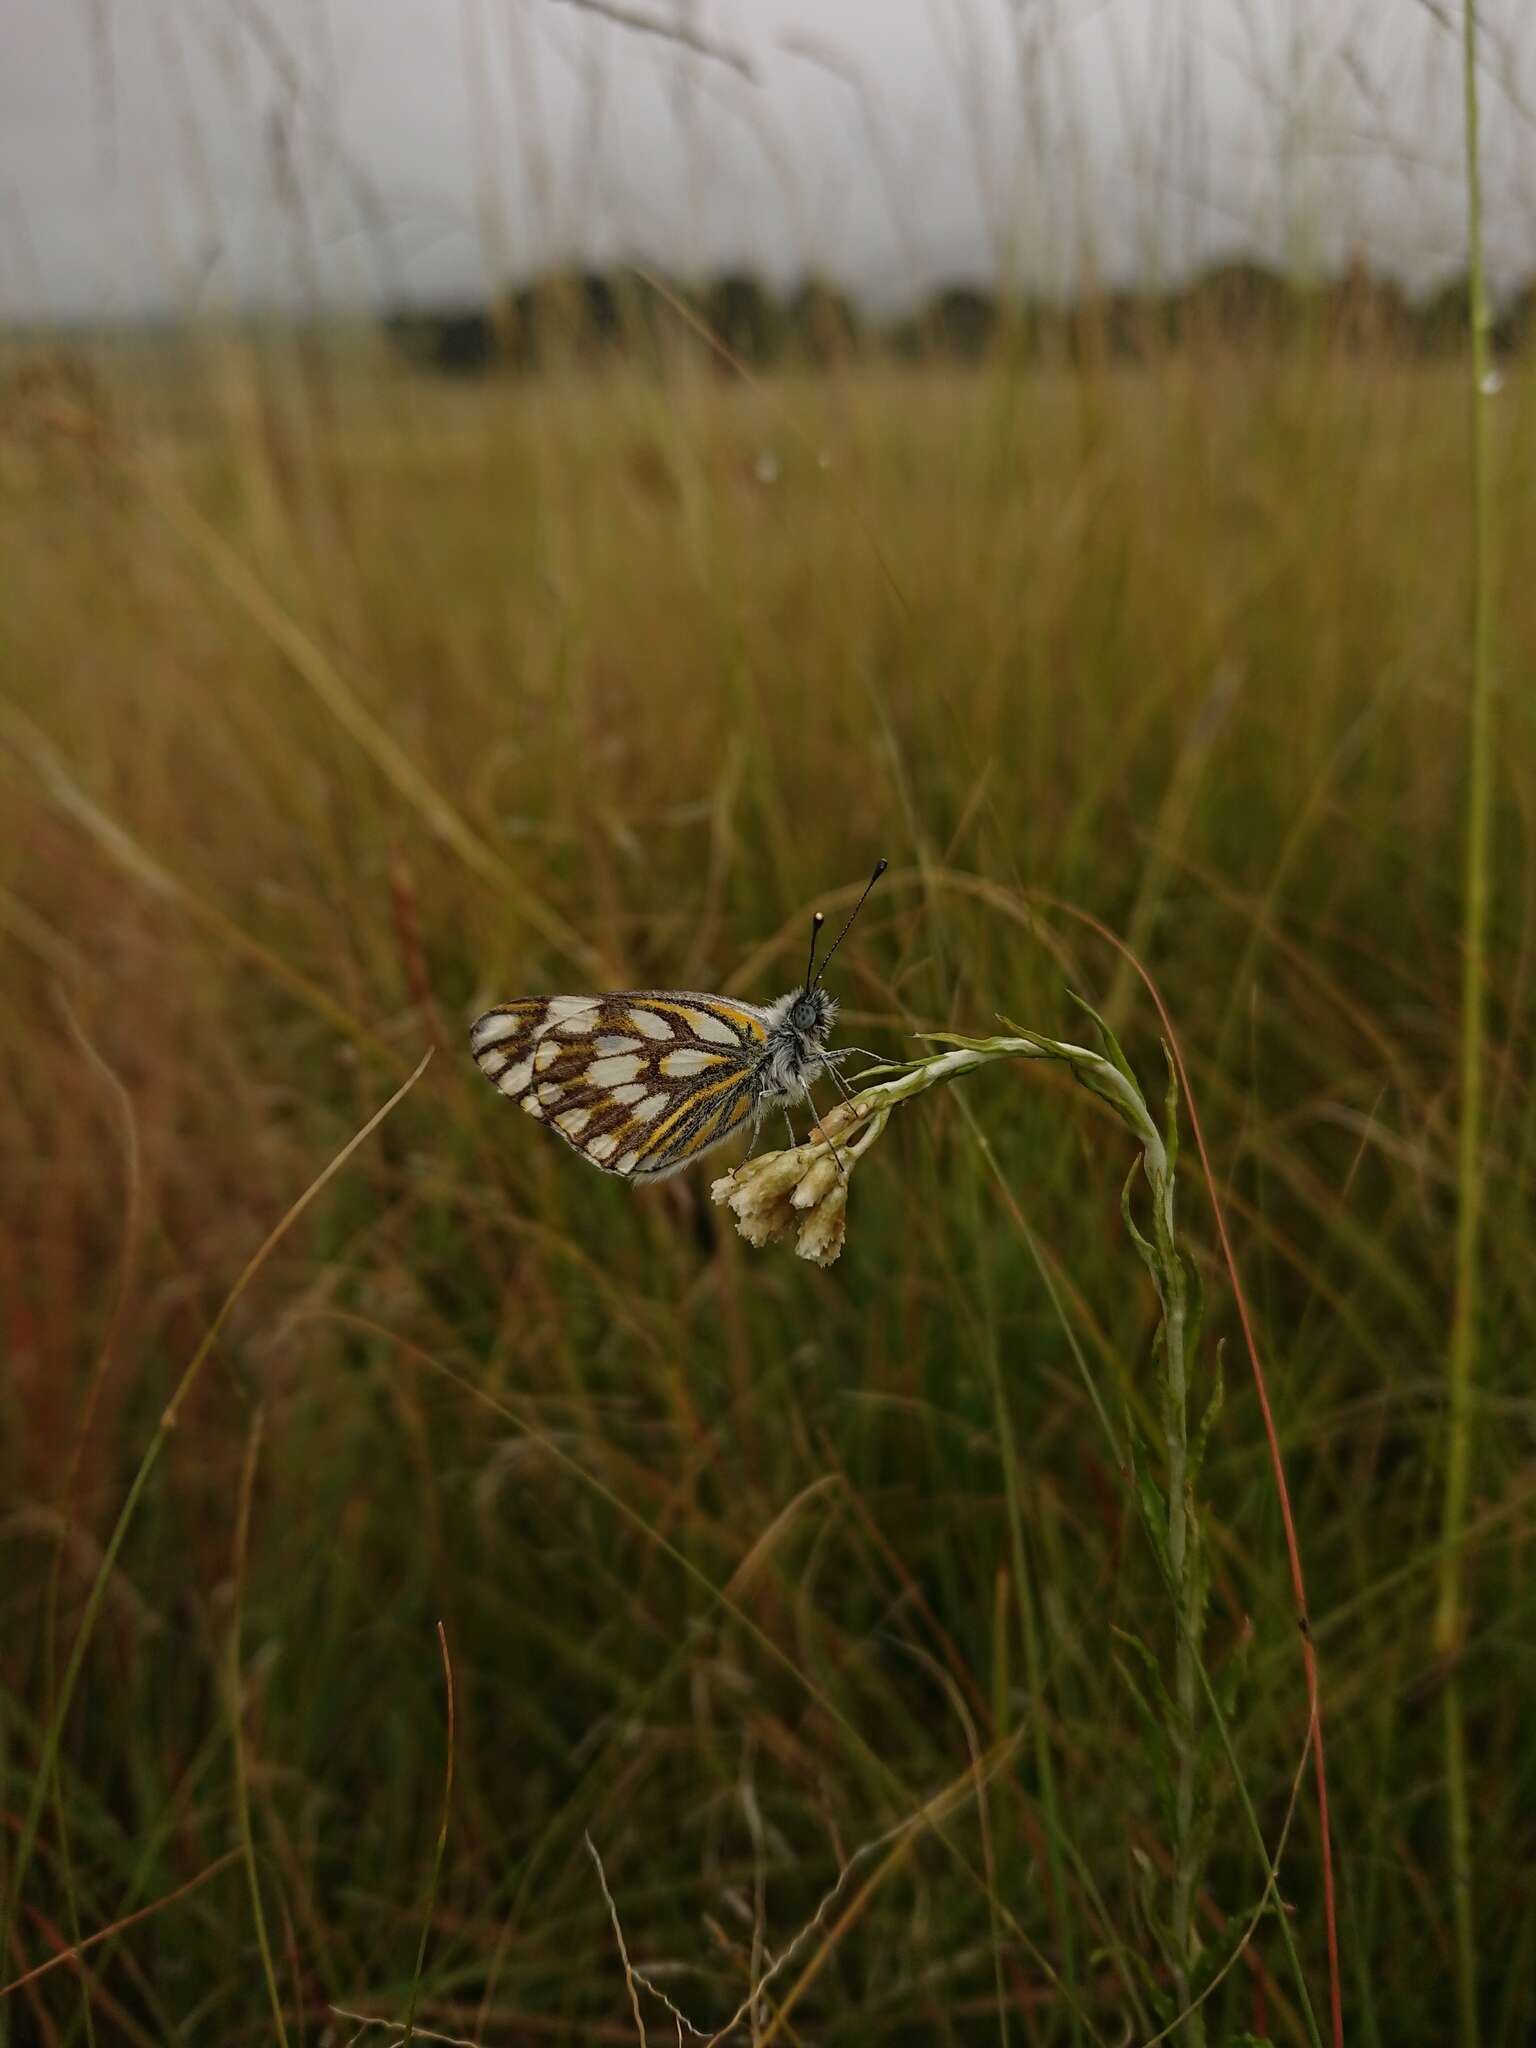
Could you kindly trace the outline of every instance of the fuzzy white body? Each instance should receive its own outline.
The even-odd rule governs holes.
[[[754,1131],[768,1107],[797,1105],[806,1099],[810,1086],[838,1057],[826,1051],[826,1042],[836,1015],[837,1003],[822,991],[795,988],[761,1010],[767,1034],[751,1078]]]

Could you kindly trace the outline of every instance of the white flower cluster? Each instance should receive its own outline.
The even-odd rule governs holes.
[[[754,1157],[711,1185],[712,1200],[730,1206],[741,1235],[758,1248],[796,1231],[796,1255],[827,1268],[840,1256],[846,1234],[846,1210],[850,1170],[883,1130],[889,1111],[856,1100],[840,1106],[819,1123],[817,1137],[807,1144]]]

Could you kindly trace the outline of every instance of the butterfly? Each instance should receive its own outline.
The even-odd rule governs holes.
[[[754,1138],[767,1111],[804,1102],[812,1082],[825,1075],[842,1089],[836,1066],[851,1050],[826,1049],[838,1004],[820,985],[827,966],[887,863],[882,859],[817,974],[815,952],[824,916],[815,914],[805,982],[765,1006],[703,992],[635,990],[599,995],[557,995],[517,999],[487,1010],[470,1028],[471,1051],[481,1070],[494,1085],[600,1169],[636,1183],[665,1180],[748,1125]]]

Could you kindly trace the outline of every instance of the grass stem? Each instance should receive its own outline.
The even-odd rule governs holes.
[[[1175,1659],[1175,1719],[1171,1733],[1176,1763],[1173,1883],[1173,1935],[1175,1996],[1181,2009],[1190,2004],[1193,1970],[1197,1957],[1193,1904],[1199,1875],[1195,1823],[1199,1743],[1196,1730],[1199,1646],[1202,1612],[1197,1524],[1192,1513],[1190,1451],[1188,1430],[1187,1293],[1183,1264],[1174,1233],[1174,1180],[1170,1165],[1155,1193],[1154,1227],[1162,1305],[1163,1414],[1168,1467],[1168,1555],[1173,1594],[1177,1605]],[[1183,2036],[1195,2048],[1205,2040],[1203,2016],[1196,2007],[1190,2011]]]
[[[241,1639],[250,1517],[265,1414],[259,1405],[253,1418],[241,1478],[236,1524],[233,1576],[234,1594],[228,1646],[227,1692],[233,1750],[238,1824],[263,1974],[279,2048],[287,2048],[287,2034],[281,1997],[278,1989],[259,1876],[251,1816],[244,1725],[243,1687],[241,1677]]]
[[[1477,1356],[1484,1177],[1482,1128],[1486,950],[1491,866],[1492,585],[1491,478],[1487,408],[1490,397],[1490,315],[1484,266],[1475,0],[1462,0],[1462,36],[1470,336],[1469,446],[1471,523],[1470,708],[1466,795],[1455,1286],[1448,1366],[1448,1407],[1442,1528],[1444,1541],[1434,1624],[1435,1654],[1448,1665],[1443,1696],[1445,1775],[1460,2033],[1465,2048],[1478,2043],[1476,1918],[1473,1897],[1464,1707],[1458,1662],[1464,1638],[1462,1541],[1470,1485],[1472,1417]]]
[[[1329,1978],[1331,2048],[1343,2048],[1342,1988],[1338,1939],[1336,1894],[1318,1662],[1311,1626],[1305,1575],[1285,1464],[1247,1295],[1226,1218],[1226,1208],[1213,1169],[1198,1108],[1177,1033],[1158,985],[1139,958],[1129,956],[1158,1013],[1194,1139],[1258,1401],[1285,1540],[1289,1573],[1301,1640],[1313,1753]],[[1035,898],[1076,918],[1121,952],[1127,951],[1122,940],[1097,918],[1073,904],[1037,891]]]
[[[439,1620],[437,1630],[446,1690],[446,1746],[442,1810],[428,1895],[413,1973],[404,2031],[404,2048],[408,2048],[415,2033],[415,2019],[427,1949],[435,1912],[445,1854],[452,1799],[455,1751],[455,1720],[453,1674],[444,1625]]]
[[[1018,1480],[1016,1440],[1002,1370],[990,1329],[985,1344],[1003,1473],[1012,1572],[1019,1613],[1029,1691],[1037,1785],[1045,1827],[1047,1863],[1055,1908],[1064,1982],[1077,1986],[1077,1962],[1071,1900],[1068,1896],[1061,1848],[1062,1823],[1051,1750],[1051,1735],[1045,1673],[1037,1616],[1035,1587],[1030,1574]],[[1074,2044],[1083,2041],[1081,2019],[1075,2004],[1068,2013]]]

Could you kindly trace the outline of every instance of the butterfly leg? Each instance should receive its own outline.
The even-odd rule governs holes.
[[[752,1109],[749,1130],[749,1144],[742,1163],[744,1164],[753,1157],[756,1152],[760,1138],[763,1119],[764,1106],[760,1102]]]
[[[831,1057],[819,1052],[818,1057],[828,1077],[833,1083],[844,1103],[851,1103],[853,1098]]]
[[[824,1054],[818,1053],[821,1064],[838,1091],[844,1103],[849,1103],[852,1099],[835,1067]],[[847,1174],[835,1137],[828,1140],[831,1146],[832,1155],[840,1175],[846,1184]],[[818,1114],[818,1128],[821,1122]]]

